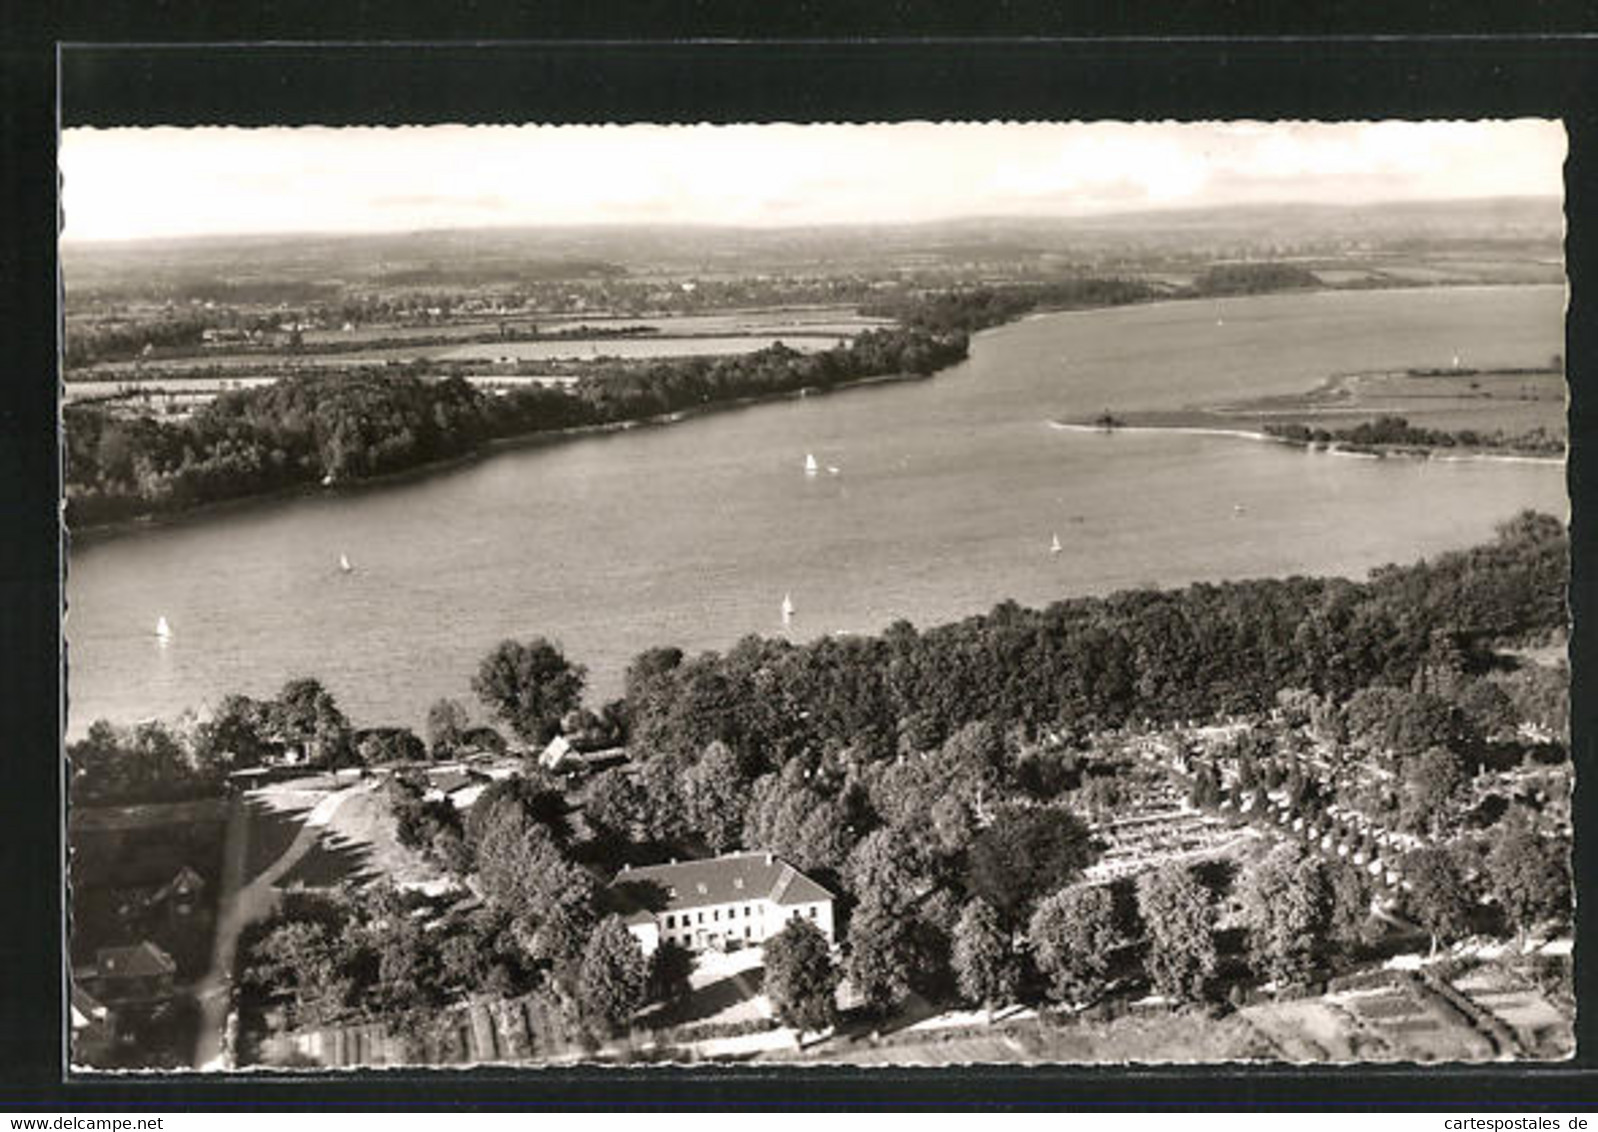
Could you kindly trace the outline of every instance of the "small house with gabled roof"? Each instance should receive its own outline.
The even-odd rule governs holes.
[[[608,894],[647,955],[668,941],[692,952],[759,945],[782,930],[791,919],[801,918],[810,921],[830,943],[834,940],[833,894],[789,863],[767,852],[729,854],[712,858],[624,869],[614,879]]]
[[[193,912],[206,886],[205,880],[190,866],[184,865],[148,899],[152,905],[166,904],[174,914],[186,916]]]
[[[170,955],[156,944],[147,940],[133,946],[102,948],[96,953],[96,997],[109,1004],[164,1000],[172,995],[176,964]]]

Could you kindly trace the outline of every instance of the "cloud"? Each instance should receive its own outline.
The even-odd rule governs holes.
[[[979,214],[1085,214],[1119,208],[1195,206],[1255,200],[1351,203],[1361,200],[1559,193],[1565,141],[1558,122],[944,124],[534,127],[485,127],[70,130],[64,133],[61,159],[69,240],[258,231],[359,231],[513,224],[585,224],[637,220],[749,224],[885,223]]]

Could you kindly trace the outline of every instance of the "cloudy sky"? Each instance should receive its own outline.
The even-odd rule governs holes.
[[[92,240],[236,233],[385,231],[430,228],[616,223],[709,223],[759,225],[898,222],[976,215],[1079,215],[1130,210],[1287,201],[1338,203],[1561,193],[1565,135],[1558,122],[1516,121],[1491,123],[1233,124],[898,124],[869,126],[487,127],[68,130],[60,149],[67,240]]]

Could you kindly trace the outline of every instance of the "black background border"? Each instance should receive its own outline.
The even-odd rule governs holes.
[[[1595,1094],[1594,1010],[1578,1017],[1578,1062],[1457,1067],[1182,1067],[488,1071],[209,1078],[175,1075],[62,1080],[60,975],[59,674],[56,399],[54,155],[58,61],[63,125],[511,122],[863,121],[912,119],[1563,118],[1572,141],[1567,171],[1572,532],[1573,692],[1578,815],[1589,809],[1598,705],[1589,695],[1592,522],[1581,506],[1594,424],[1583,378],[1597,354],[1592,313],[1593,197],[1598,194],[1598,53],[1573,18],[1545,4],[1520,4],[1486,34],[1459,34],[1471,15],[1456,4],[1397,15],[1375,36],[1339,11],[1346,32],[1332,36],[1255,10],[1190,8],[1158,33],[1130,26],[1122,8],[996,5],[976,18],[941,12],[906,39],[911,16],[895,4],[848,10],[788,5],[753,40],[706,5],[489,13],[469,2],[443,19],[405,7],[262,4],[243,14],[198,3],[60,13],[12,28],[0,58],[0,152],[7,220],[0,228],[4,369],[0,374],[0,779],[8,928],[0,933],[0,1108],[74,1109],[793,1107],[1360,1108],[1591,1108]],[[1577,821],[1578,939],[1594,934],[1595,837]],[[1593,968],[1578,952],[1578,1001],[1596,1003]]]

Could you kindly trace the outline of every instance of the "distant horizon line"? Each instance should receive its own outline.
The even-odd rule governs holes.
[[[792,223],[729,223],[688,219],[674,220],[600,219],[553,223],[513,223],[491,222],[418,228],[255,230],[149,235],[76,237],[62,231],[57,246],[81,249],[157,244],[223,242],[234,240],[300,239],[317,238],[350,239],[424,236],[474,232],[541,232],[642,229],[767,233],[861,229],[912,229],[964,223],[1089,223],[1154,215],[1167,216],[1226,213],[1231,211],[1296,209],[1326,212],[1351,212],[1363,209],[1464,206],[1514,202],[1564,203],[1563,192],[1546,194],[1516,194],[1469,197],[1382,198],[1358,202],[1280,200],[1199,205],[1189,204],[1157,205],[1070,214],[1035,212],[998,213],[988,212],[954,213],[944,217],[914,220],[827,220]]]

